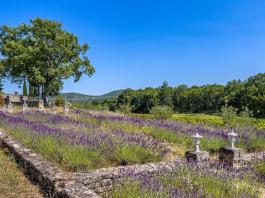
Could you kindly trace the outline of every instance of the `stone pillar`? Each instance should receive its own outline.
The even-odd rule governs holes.
[[[219,149],[219,160],[221,164],[225,167],[231,168],[235,166],[235,165],[240,163],[242,159],[244,152],[242,149],[227,147],[223,147]]]
[[[208,162],[209,160],[209,152],[205,151],[198,151],[200,152],[192,151],[188,151],[187,153],[186,151],[185,157],[188,163],[189,161],[189,163],[196,162],[194,163]]]
[[[56,114],[57,112],[57,108],[54,102],[52,102],[51,107],[52,113]]]
[[[195,151],[189,151],[185,153],[185,157],[188,163],[192,162],[199,163],[204,162],[208,162],[209,160],[209,153],[205,151],[201,151],[199,145],[200,147],[200,139],[203,137],[197,133],[193,136],[192,137],[194,138],[195,146]]]
[[[13,105],[11,100],[9,100],[7,106],[7,112],[9,113],[13,113]]]
[[[24,112],[28,111],[28,103],[27,105],[26,100],[23,100],[22,111],[22,113],[26,113]]]
[[[70,104],[66,101],[64,105],[64,114],[67,114],[65,115],[69,114],[70,110]]]
[[[40,111],[44,111],[44,104],[43,100],[39,100],[38,103],[38,110]]]

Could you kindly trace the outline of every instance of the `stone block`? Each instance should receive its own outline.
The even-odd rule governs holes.
[[[208,162],[209,160],[209,153],[205,151],[198,151],[200,152],[193,151],[190,151],[186,152],[185,156],[187,161],[190,162]]]
[[[229,167],[233,167],[235,163],[239,163],[242,160],[244,152],[242,149],[226,147],[223,147],[219,149],[219,160],[224,166]]]

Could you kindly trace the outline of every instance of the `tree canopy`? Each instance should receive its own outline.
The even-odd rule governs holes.
[[[2,70],[2,76],[8,78],[13,82],[21,84],[24,78],[28,80],[31,91],[35,89],[33,92],[38,95],[41,95],[46,102],[46,96],[57,95],[63,86],[63,80],[73,77],[75,82],[79,80],[83,74],[90,76],[92,76],[95,71],[94,67],[91,65],[86,53],[89,48],[87,44],[80,45],[76,36],[62,29],[62,23],[45,19],[37,18],[30,21],[30,24],[22,24],[17,27],[12,27],[4,26],[0,27],[0,73]]]
[[[129,105],[133,113],[150,113],[153,107],[161,105],[164,107],[170,107],[177,112],[184,113],[219,113],[223,106],[227,106],[234,107],[238,112],[245,112],[247,109],[252,112],[255,117],[265,117],[265,73],[260,73],[251,77],[244,81],[237,80],[233,80],[224,85],[215,84],[199,86],[193,86],[189,87],[186,85],[180,85],[176,87],[171,87],[165,82],[158,88],[148,88],[136,90],[128,89],[122,92],[116,100],[106,101],[102,103],[105,105],[109,105],[109,110],[116,110],[122,105]]]

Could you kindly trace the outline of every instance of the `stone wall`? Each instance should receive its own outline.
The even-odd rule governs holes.
[[[75,181],[92,190],[97,194],[101,195],[113,189],[113,185],[121,183],[125,179],[131,176],[150,175],[154,175],[159,174],[162,172],[168,172],[172,171],[176,169],[185,163],[185,162],[178,159],[173,160],[165,162],[155,163],[150,163],[142,165],[138,165],[124,166],[108,168],[102,168],[90,173],[78,173],[74,174]]]
[[[0,147],[7,148],[9,152],[13,155],[18,164],[22,167],[25,173],[29,178],[32,181],[38,185],[44,193],[45,197],[64,198],[79,198],[77,197],[83,198],[87,197],[88,198],[98,198],[98,196],[92,191],[88,189],[84,189],[84,187],[77,183],[75,183],[71,175],[64,172],[59,169],[51,164],[47,161],[41,156],[35,153],[30,150],[25,148],[18,142],[4,133],[0,131]]]
[[[98,198],[103,194],[111,190],[115,184],[118,184],[131,175],[135,176],[145,174],[158,174],[162,171],[171,171],[177,168],[183,162],[177,159],[171,161],[156,163],[158,164],[152,163],[142,165],[120,166],[121,167],[104,168],[86,173],[66,173],[47,161],[40,155],[33,152],[29,149],[25,148],[18,142],[3,132],[0,132],[0,146],[3,148],[7,148],[9,152],[13,155],[18,164],[22,167],[25,173],[29,178],[32,181],[40,187],[46,197],[53,197],[57,198],[61,197],[82,198]]]

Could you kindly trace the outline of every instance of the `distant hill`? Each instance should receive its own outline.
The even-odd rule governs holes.
[[[107,99],[113,98],[117,98],[119,95],[123,90],[117,90],[106,94],[98,96],[87,95],[78,93],[63,93],[62,95],[65,99],[66,100],[70,102],[91,102],[96,100],[97,101],[103,101]]]

